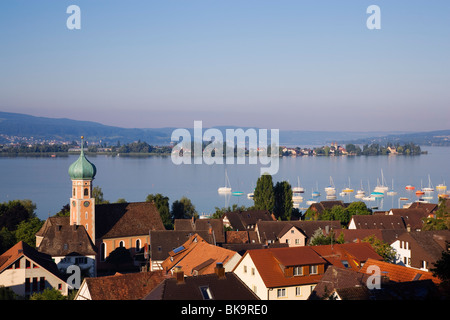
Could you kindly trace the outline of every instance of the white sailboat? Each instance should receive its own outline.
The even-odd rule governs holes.
[[[378,179],[377,182],[378,180],[378,185],[375,187],[374,192],[380,193],[384,193],[388,191],[390,189],[386,186],[383,173],[383,170],[381,169],[381,184],[380,184]]]
[[[422,188],[422,191],[427,192],[434,192],[434,188],[432,186],[431,182],[430,175],[428,175],[429,184],[428,187]]]
[[[356,193],[355,198],[358,198],[359,199],[364,197],[365,195],[365,191],[362,185],[362,179],[361,182],[361,188],[357,190],[357,195]]]
[[[332,177],[330,175],[330,185],[326,187],[325,186],[325,191],[328,196],[332,196],[335,195],[336,191],[333,181]]]
[[[304,193],[304,189],[305,188],[301,187],[299,177],[298,178],[298,185],[297,187],[293,187],[292,190],[292,191],[294,194],[297,193]]]
[[[227,172],[225,169],[225,186],[223,187],[218,188],[218,193],[224,194],[231,193],[232,188],[228,178]]]
[[[394,189],[394,179],[392,179],[392,187],[387,193],[388,196],[392,196],[397,195],[397,193]]]

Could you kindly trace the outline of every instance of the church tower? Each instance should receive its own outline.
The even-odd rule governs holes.
[[[92,182],[96,173],[96,167],[84,156],[84,138],[81,136],[81,152],[79,157],[69,168],[68,172],[72,182],[72,196],[70,199],[70,225],[80,225],[84,226],[93,243],[95,243],[95,200],[92,196]]]

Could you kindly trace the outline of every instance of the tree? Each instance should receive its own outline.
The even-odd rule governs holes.
[[[193,217],[198,218],[198,215],[194,205],[192,204],[191,200],[186,197],[183,196],[180,200],[175,201],[172,205],[172,218],[175,219],[182,219],[191,218]]]
[[[16,242],[21,241],[23,241],[32,247],[36,247],[36,234],[41,228],[45,221],[41,221],[38,217],[33,217],[33,218],[23,221],[19,224],[15,233]]]
[[[116,271],[121,265],[127,265],[132,263],[133,262],[133,258],[132,258],[129,250],[124,247],[119,247],[112,251],[106,259],[106,262],[111,264],[115,267]]]
[[[394,263],[396,254],[396,251],[389,244],[384,242],[380,240],[376,237],[372,235],[363,239],[363,243],[364,242],[370,243],[373,248],[379,256],[380,255],[384,260],[385,261],[390,263]]]
[[[345,209],[348,211],[349,217],[349,221],[352,215],[368,215],[372,214],[372,210],[368,209],[365,203],[361,201],[355,201],[357,202],[353,202]]]
[[[54,288],[46,288],[45,290],[40,293],[33,293],[30,298],[30,300],[67,300],[67,297],[66,297],[58,290]]]
[[[434,263],[434,267],[430,269],[434,276],[438,278],[442,281],[440,285],[440,287],[445,295],[447,299],[450,298],[450,252],[448,251],[443,251],[442,254],[441,258]],[[449,245],[447,242],[447,246]]]
[[[68,202],[67,204],[63,206],[59,212],[54,215],[56,216],[70,216],[70,206]]]
[[[293,207],[292,196],[292,189],[290,184],[286,180],[281,182],[277,182],[274,188],[274,213],[277,218],[283,220],[289,220],[292,214]]]
[[[104,199],[103,191],[102,190],[99,186],[95,186],[92,190],[92,196],[95,200],[95,204],[109,204],[109,201]]]
[[[166,229],[173,229],[173,222],[171,218],[170,210],[169,205],[169,198],[159,193],[155,195],[149,194],[146,199],[146,202],[154,202],[160,214],[163,223]]]
[[[12,289],[8,287],[0,286],[0,300],[16,300],[17,296]]]
[[[274,190],[272,176],[268,174],[263,174],[258,178],[256,186],[254,193],[254,202],[256,210],[267,210],[272,213],[274,208],[275,203]]]

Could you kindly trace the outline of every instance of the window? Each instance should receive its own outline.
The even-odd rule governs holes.
[[[318,270],[317,265],[311,265],[310,268],[310,274],[317,274],[318,272]]]
[[[291,230],[291,234],[294,234],[294,230],[292,228]]]
[[[247,266],[243,266],[243,269],[244,273],[247,273]]]
[[[119,242],[119,247],[125,247],[125,244],[123,240]]]
[[[296,296],[301,296],[301,287],[299,286],[297,287],[296,288]]]
[[[302,276],[303,274],[303,267],[299,266],[295,267],[294,267],[293,271],[293,275],[296,276]]]
[[[27,269],[31,268],[31,262],[30,261],[26,259],[26,267]]]
[[[209,300],[213,299],[211,292],[209,288],[209,286],[203,286],[199,287],[199,288],[202,294],[204,300]]]
[[[33,277],[32,284],[32,291],[34,292],[38,291],[38,279],[37,277]]]
[[[346,260],[341,260],[341,261],[345,268],[349,268],[350,267],[348,261]]]
[[[256,295],[257,293],[257,289],[256,285],[252,285],[252,290]]]
[[[255,275],[255,269],[253,268],[251,268],[251,275]]]
[[[75,197],[76,193],[75,189],[76,190],[77,189],[73,188],[73,197]]]
[[[89,190],[90,189],[86,188],[84,190],[84,196],[89,196]]]
[[[298,245],[300,244],[300,240],[299,239],[295,239],[295,244]]]
[[[286,239],[286,244],[290,244],[290,239]]]
[[[286,297],[286,289],[284,288],[280,288],[282,289],[277,289],[277,298],[282,298]]]

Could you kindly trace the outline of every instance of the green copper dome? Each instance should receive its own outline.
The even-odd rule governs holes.
[[[68,172],[72,180],[91,180],[95,177],[96,173],[96,167],[85,157],[83,147],[83,141],[82,139],[80,157],[70,166]]]

